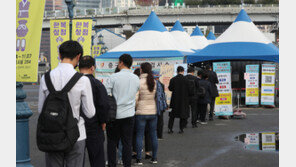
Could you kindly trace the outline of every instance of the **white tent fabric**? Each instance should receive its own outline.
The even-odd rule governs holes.
[[[201,31],[197,25],[196,27],[192,33],[191,35],[191,39],[193,43],[195,48],[193,49],[198,50],[203,49],[205,47],[209,44],[208,40],[206,39],[204,35]]]
[[[171,33],[175,40],[178,45],[177,49],[182,52],[186,53],[187,54],[194,53],[193,49],[197,50],[197,48],[193,43],[193,42],[188,33],[186,33],[181,24],[179,20],[177,20],[174,25],[170,32]]]
[[[131,54],[132,57],[137,58],[163,57],[183,57],[184,55],[177,49],[178,45],[173,37],[167,30],[161,22],[153,10],[148,18],[138,31],[131,37],[126,41],[113,49],[104,54],[99,57],[102,58],[117,58],[124,53]]]

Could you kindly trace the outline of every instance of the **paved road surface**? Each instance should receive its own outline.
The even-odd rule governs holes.
[[[243,142],[235,141],[235,137],[243,133],[271,131],[279,131],[279,109],[268,109],[258,108],[256,109],[244,109],[243,111],[247,113],[247,119],[241,120],[219,120],[217,119],[207,125],[199,125],[199,127],[194,129],[189,125],[184,134],[178,134],[178,120],[175,121],[174,129],[175,133],[173,134],[167,134],[168,113],[163,114],[165,118],[164,135],[164,140],[159,141],[158,164],[156,165],[152,165],[147,161],[143,160],[144,166],[175,167],[259,167],[279,167],[279,152],[269,152],[245,150]],[[38,86],[24,86],[28,96],[26,100],[34,113],[30,120],[30,140],[31,162],[34,167],[44,167],[44,153],[39,151],[36,145],[36,127],[38,115],[37,112]],[[89,167],[88,158],[86,160],[86,167]]]

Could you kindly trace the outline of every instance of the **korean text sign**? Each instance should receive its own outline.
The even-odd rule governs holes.
[[[259,65],[246,65],[246,72],[247,76],[246,81],[246,105],[258,105],[259,103]]]
[[[274,98],[275,80],[275,64],[262,64],[262,73],[261,98],[261,105],[274,105]]]
[[[37,82],[38,78],[38,62],[40,46],[42,26],[44,9],[45,5],[45,0],[16,0],[16,82]]]
[[[218,81],[219,79],[219,84],[217,84],[218,91],[219,93],[219,97],[216,97],[215,106],[215,115],[220,116],[229,115],[233,115],[232,102],[232,97],[231,78],[231,69],[230,62],[216,62],[218,63],[213,63],[213,70],[217,73]]]
[[[53,69],[57,66],[60,61],[59,54],[59,46],[64,42],[68,40],[69,40],[69,33],[70,35],[69,28],[69,20],[50,20],[50,38],[51,56],[51,69]]]
[[[80,20],[73,20],[72,33],[72,40],[76,40],[77,41],[82,45],[83,49],[83,55],[91,55],[91,42],[92,24],[92,20],[82,19]]]

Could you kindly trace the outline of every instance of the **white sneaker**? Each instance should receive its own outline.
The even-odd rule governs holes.
[[[208,123],[206,122],[200,122],[200,124],[204,125]]]

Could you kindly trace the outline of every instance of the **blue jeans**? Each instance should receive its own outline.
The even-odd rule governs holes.
[[[149,133],[151,138],[152,146],[152,158],[156,159],[157,157],[158,142],[157,137],[157,115],[136,115],[136,125],[135,123],[136,129],[136,143],[137,159],[141,159],[141,151],[143,147],[143,140],[146,123],[149,128]]]

